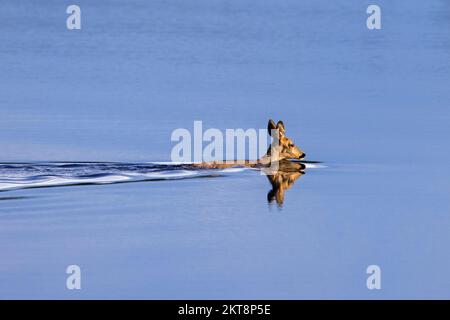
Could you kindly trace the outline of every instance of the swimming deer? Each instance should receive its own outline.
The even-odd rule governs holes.
[[[197,168],[212,169],[221,169],[239,166],[258,168],[269,167],[272,162],[278,162],[285,159],[302,159],[305,157],[305,153],[293,143],[293,141],[285,135],[286,131],[285,126],[282,121],[278,121],[277,125],[271,118],[268,123],[268,133],[272,136],[273,140],[265,155],[256,161],[248,160],[232,160],[195,163],[192,165]],[[305,164],[298,164],[299,167],[305,168]]]

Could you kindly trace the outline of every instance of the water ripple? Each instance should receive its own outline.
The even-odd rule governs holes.
[[[244,167],[235,167],[221,170],[215,169],[204,169],[193,167],[191,163],[156,162],[140,163],[91,162],[48,162],[44,163],[0,163],[0,192],[17,189],[62,186],[96,184],[108,184],[129,182],[170,180],[201,177],[215,177],[229,174],[233,174],[252,169]],[[321,166],[318,164],[311,163],[306,166],[312,168]]]
[[[130,182],[160,180],[180,179],[196,177],[215,176],[223,174],[228,174],[226,170],[213,170],[193,169],[190,164],[178,164],[158,162],[152,163],[128,163],[96,162],[78,162],[76,163],[55,162],[51,163],[0,163],[0,191],[29,188],[76,185],[95,184],[108,184],[124,182]],[[241,171],[247,168],[239,168],[236,171]],[[230,173],[235,171],[228,171]]]

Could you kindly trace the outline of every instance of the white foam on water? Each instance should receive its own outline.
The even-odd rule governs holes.
[[[220,170],[220,172],[227,173],[235,173],[244,171],[249,169],[250,168],[242,167],[230,167],[232,168],[228,168]]]
[[[322,164],[315,164],[309,163],[305,163],[305,167],[309,169],[316,169],[323,168],[327,168],[327,166]]]
[[[53,177],[48,177],[45,179],[33,180],[27,179],[17,180],[13,182],[0,182],[0,190],[10,190],[20,188],[50,187],[51,186],[64,186],[81,184],[85,183],[90,184],[107,184],[126,181],[131,179],[130,177],[119,175],[110,175],[108,176],[92,178],[75,178]]]
[[[174,172],[165,171],[159,172],[154,172],[142,174],[141,175],[146,177],[149,178],[178,178],[190,176],[194,176],[199,174],[200,173],[195,171],[181,170]]]

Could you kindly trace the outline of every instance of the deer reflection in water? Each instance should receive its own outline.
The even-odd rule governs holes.
[[[285,194],[285,190],[291,188],[296,180],[300,177],[305,174],[305,164],[284,159],[284,160],[279,161],[278,168],[276,169],[266,168],[262,168],[262,172],[266,175],[272,187],[272,189],[268,192],[267,197],[268,202],[271,203],[276,202],[279,207],[281,207],[284,201]]]

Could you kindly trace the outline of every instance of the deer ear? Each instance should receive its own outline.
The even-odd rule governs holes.
[[[280,120],[277,124],[276,128],[279,130],[280,134],[280,135],[284,136],[285,134],[285,130],[286,132],[285,128],[284,123]]]
[[[269,135],[272,135],[272,131],[270,130],[274,130],[277,129],[277,126],[276,126],[274,121],[271,118],[268,123],[268,131]]]

